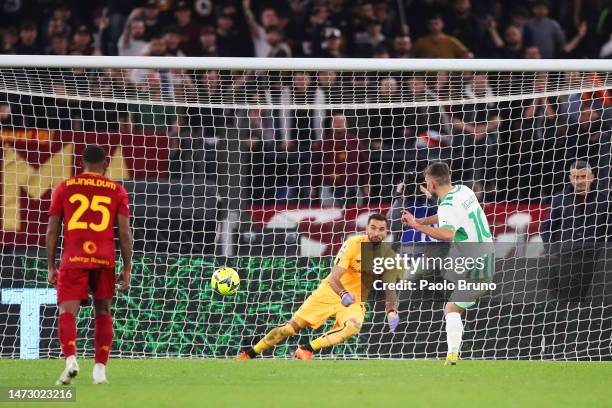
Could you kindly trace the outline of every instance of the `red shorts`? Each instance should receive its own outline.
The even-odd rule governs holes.
[[[79,300],[84,301],[88,300],[89,294],[92,294],[93,298],[98,300],[107,299],[112,299],[115,294],[115,290],[116,280],[114,268],[101,268],[97,269],[60,269],[59,273],[57,286],[58,304],[64,301],[73,300]]]

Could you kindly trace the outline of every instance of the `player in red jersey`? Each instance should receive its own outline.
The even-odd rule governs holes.
[[[94,145],[86,147],[82,157],[84,172],[64,181],[55,188],[49,214],[49,220],[46,234],[47,254],[49,269],[49,282],[57,285],[58,302],[59,306],[58,333],[62,352],[66,360],[66,366],[56,384],[63,385],[71,384],[79,369],[76,359],[76,327],[75,320],[82,302],[86,302],[91,293],[94,300],[94,326],[95,364],[93,372],[93,384],[107,383],[105,369],[112,343],[113,331],[110,307],[115,291],[115,259],[114,226],[116,221],[119,231],[119,243],[124,265],[120,275],[122,283],[120,290],[125,290],[128,285],[131,271],[132,239],[129,223],[128,194],[123,186],[103,176],[108,165],[105,151],[101,147]],[[64,232],[63,250],[59,273],[55,266],[57,244],[62,217]]]

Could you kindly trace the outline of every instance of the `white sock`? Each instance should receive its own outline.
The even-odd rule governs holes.
[[[452,312],[445,315],[446,325],[446,329],[448,349],[448,353],[455,352],[459,353],[460,346],[462,339],[463,329],[463,325],[460,314],[456,312]]]
[[[76,357],[75,355],[71,355],[66,358],[66,366],[68,366],[76,362]]]

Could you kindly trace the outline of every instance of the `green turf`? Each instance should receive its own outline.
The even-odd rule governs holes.
[[[206,407],[378,407],[451,407],[488,407],[610,407],[612,403],[612,364],[600,363],[505,361],[462,361],[456,367],[443,367],[441,361],[280,361],[264,360],[250,361],[211,360],[112,360],[108,368],[109,386],[91,385],[92,361],[80,361],[81,372],[76,382],[77,403],[48,403],[48,407],[177,407],[181,406]],[[63,367],[63,360],[35,360],[25,361],[0,359],[0,386],[40,387],[52,385]],[[22,404],[31,407],[41,404]]]

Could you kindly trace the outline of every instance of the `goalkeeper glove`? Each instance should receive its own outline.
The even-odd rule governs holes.
[[[395,311],[389,311],[387,315],[387,321],[390,331],[390,332],[394,332],[399,324],[400,320],[398,313]]]
[[[341,302],[343,306],[348,307],[354,303],[355,301],[355,296],[349,292],[347,291],[343,291],[341,294]]]

